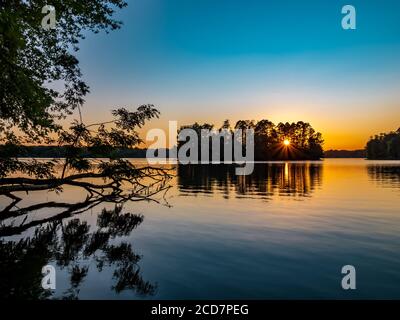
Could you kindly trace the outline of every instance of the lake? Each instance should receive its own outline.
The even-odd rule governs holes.
[[[172,188],[164,195],[156,195],[159,202],[130,202],[115,211],[113,204],[102,204],[55,224],[49,223],[26,230],[21,234],[3,238],[0,248],[0,296],[8,296],[11,292],[18,297],[86,299],[299,299],[367,299],[400,298],[400,161],[368,161],[360,159],[327,159],[313,162],[274,162],[257,164],[252,175],[239,178],[231,166],[215,165],[178,166],[171,184]],[[24,201],[29,204],[60,199],[65,202],[72,202],[82,195],[81,190],[68,187],[60,194],[41,192],[30,194]],[[41,269],[47,263],[56,268],[56,290],[51,294],[40,289]],[[341,286],[341,270],[343,265],[352,265],[356,268],[357,290],[343,290]],[[35,219],[58,212],[55,207],[46,211],[30,213],[28,219]],[[1,198],[2,206],[6,204],[5,198]]]

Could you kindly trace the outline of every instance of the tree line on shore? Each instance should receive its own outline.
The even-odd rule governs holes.
[[[397,131],[393,131],[388,133],[382,133],[373,137],[371,137],[367,144],[366,148],[367,154],[367,158],[372,160],[377,159],[400,159],[400,127]]]
[[[209,130],[210,148],[213,135],[218,135],[223,131],[231,133],[235,130],[239,129],[243,131],[250,129],[254,130],[254,156],[256,161],[275,160],[317,160],[323,157],[323,141],[322,134],[316,131],[309,123],[301,121],[291,123],[287,122],[276,125],[268,120],[264,119],[257,122],[253,120],[239,120],[232,128],[229,120],[225,120],[221,127],[219,128],[212,124],[207,123],[201,124],[197,123],[181,127],[180,130],[189,129],[195,130],[200,139],[202,135],[202,130]],[[220,138],[221,156],[221,160],[223,160],[224,148],[226,143],[222,137]],[[178,149],[187,142],[185,141],[178,141]],[[198,158],[201,158],[201,151],[199,146]],[[245,137],[242,137],[243,143],[245,143]]]
[[[314,154],[320,157],[329,158],[364,158],[372,160],[377,159],[400,159],[400,127],[398,130],[373,136],[368,142],[365,149],[351,150],[325,150],[321,156],[321,149],[313,150]],[[299,140],[303,142],[300,146],[304,151],[305,142],[304,136],[299,138],[299,130],[294,130],[298,136],[291,134],[282,134],[288,127],[286,124],[280,123],[276,131],[266,126],[266,122],[265,121],[253,128],[258,128],[255,132],[255,152],[256,160],[274,160],[274,149],[282,151],[282,140],[285,136],[290,140],[291,148],[300,149],[296,144]],[[24,146],[16,156],[20,157],[45,158],[65,158],[67,154],[67,148],[60,146],[51,146],[40,145],[36,146]],[[115,156],[121,158],[146,158],[146,148],[118,148],[113,151]],[[202,129],[214,130],[214,125],[206,124],[201,125],[196,123],[192,125],[181,127],[181,130],[185,128],[191,128],[200,134]],[[84,147],[81,151],[82,158],[90,158],[108,156],[106,153],[95,153]],[[217,130],[226,129],[232,130],[229,125],[229,121],[226,120],[223,126]],[[241,127],[247,128],[244,126],[255,122],[242,122]],[[320,147],[322,145],[321,140],[317,140]],[[295,126],[300,122],[288,125]],[[166,153],[168,158],[169,151],[167,148]],[[260,130],[264,123],[264,130]],[[295,151],[291,149],[290,155]],[[311,144],[312,147],[315,148],[315,144]],[[272,123],[268,122],[269,126]]]

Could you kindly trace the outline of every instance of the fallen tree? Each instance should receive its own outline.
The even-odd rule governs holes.
[[[23,152],[24,146],[16,143],[1,145],[0,149],[2,156],[0,160],[0,196],[9,197],[10,201],[0,212],[0,219],[16,218],[32,211],[48,207],[66,209],[57,215],[61,218],[80,212],[103,202],[122,203],[128,201],[140,201],[145,200],[156,201],[153,196],[169,188],[168,182],[172,176],[169,169],[158,167],[145,166],[137,167],[129,161],[114,156],[114,152],[120,148],[132,147],[142,142],[135,129],[144,125],[145,121],[158,116],[158,111],[151,105],[139,106],[136,112],[130,112],[123,108],[113,111],[114,119],[105,123],[85,125],[75,121],[67,131],[62,130],[58,131],[58,143],[67,150],[66,159],[51,159],[47,160],[27,159],[20,159],[12,155]],[[62,192],[65,185],[80,188],[86,192],[86,200],[77,203],[51,202],[41,203],[21,208],[17,205],[23,200],[23,195],[28,195],[33,192],[46,191]],[[107,159],[88,159],[84,157],[83,149],[88,149],[94,154],[98,152],[109,155]],[[7,230],[2,230],[1,235],[11,234]],[[19,230],[25,230],[28,226],[20,225]]]

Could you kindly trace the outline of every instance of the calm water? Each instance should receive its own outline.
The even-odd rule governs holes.
[[[236,177],[232,168],[221,166],[188,166],[178,168],[170,190],[166,196],[169,206],[145,202],[127,203],[120,212],[113,212],[114,205],[103,204],[56,224],[44,224],[3,239],[0,248],[0,296],[7,296],[10,292],[19,297],[99,299],[177,299],[230,298],[234,299],[315,298],[400,298],[400,161],[368,161],[357,159],[328,159],[322,162],[278,163],[258,164],[250,177]],[[68,188],[60,195],[45,193],[31,195],[24,200],[26,204],[55,200],[72,202],[82,196],[82,191]],[[40,289],[41,267],[46,264],[55,265],[57,272],[57,288],[53,295],[47,295]],[[345,291],[341,289],[341,267],[348,264],[355,265],[357,272],[357,291]],[[25,223],[57,213],[57,208],[31,213]],[[7,202],[2,197],[2,207]]]

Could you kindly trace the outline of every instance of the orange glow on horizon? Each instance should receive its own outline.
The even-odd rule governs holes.
[[[153,143],[150,141],[146,141],[146,135],[149,130],[155,128],[165,130],[167,142],[169,138],[168,121],[174,120],[178,121],[178,126],[191,124],[195,122],[202,123],[213,123],[217,129],[227,117],[233,127],[238,119],[253,119],[256,121],[263,119],[268,119],[275,124],[282,122],[295,122],[299,120],[310,123],[317,132],[321,132],[324,140],[323,148],[325,151],[330,149],[339,150],[349,150],[364,149],[370,137],[380,133],[393,131],[398,129],[400,125],[399,120],[400,113],[399,109],[393,110],[391,108],[385,113],[378,115],[373,113],[366,115],[360,114],[355,122],[354,118],[336,114],[326,117],[321,114],[299,114],[295,111],[289,112],[284,112],[280,110],[275,113],[258,112],[250,109],[240,114],[233,114],[228,117],[217,115],[203,115],[202,113],[196,114],[189,113],[185,114],[168,113],[164,110],[160,119],[153,119],[137,130],[144,142],[137,147],[141,148],[145,148]],[[84,116],[84,121],[88,123],[94,123],[111,120],[109,112],[93,112],[94,106],[89,106],[85,109]],[[60,121],[60,124],[67,128],[73,120],[78,118],[77,113]],[[289,140],[289,146],[283,141],[281,141],[283,147],[294,147]],[[52,135],[51,138],[56,138],[56,135]],[[162,111],[165,108],[158,108]],[[247,115],[251,112],[251,116]]]

